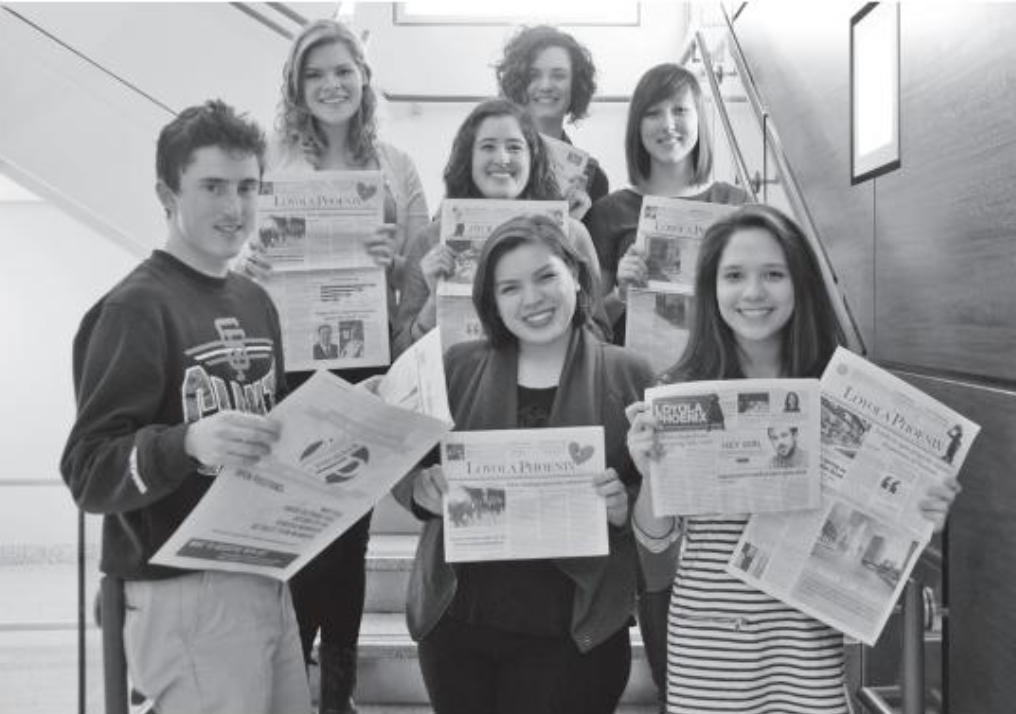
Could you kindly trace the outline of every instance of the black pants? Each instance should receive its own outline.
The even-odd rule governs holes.
[[[291,592],[302,643],[305,662],[309,660],[315,637],[320,629],[322,642],[340,647],[353,647],[357,643],[363,613],[366,584],[365,562],[372,511],[363,518],[304,567],[290,581]]]
[[[445,616],[418,646],[422,673],[435,714],[609,714],[615,710],[628,681],[631,661],[631,651],[627,628],[623,628],[589,652],[582,655],[570,637],[552,638],[516,634],[468,624]]]
[[[667,656],[668,614],[670,602],[671,590],[668,588],[661,591],[640,593],[638,600],[638,623],[653,681],[657,691],[657,699],[662,711],[665,707],[667,688],[666,676],[667,668]]]

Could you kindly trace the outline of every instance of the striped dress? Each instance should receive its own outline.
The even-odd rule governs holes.
[[[667,706],[668,714],[702,714],[708,712],[735,712],[743,714],[850,714],[845,696],[843,639],[840,633],[728,575],[724,569],[747,523],[747,516],[686,517],[683,550],[673,588],[668,621]]]

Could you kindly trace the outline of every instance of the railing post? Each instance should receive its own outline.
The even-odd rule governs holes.
[[[920,583],[911,578],[904,589],[902,613],[903,625],[903,646],[900,679],[902,699],[902,714],[924,714],[924,605]]]

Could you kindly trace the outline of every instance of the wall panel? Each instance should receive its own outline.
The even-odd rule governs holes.
[[[1016,5],[966,3],[959,5],[901,6],[901,169],[877,179],[876,220],[876,317],[880,358],[897,363],[1016,380],[1016,234],[1016,124],[1013,119],[1013,98],[1016,93],[1016,57],[1011,40],[1016,34]]]

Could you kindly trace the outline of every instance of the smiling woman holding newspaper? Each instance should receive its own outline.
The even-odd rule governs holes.
[[[447,199],[558,200],[562,198],[551,169],[547,152],[529,115],[521,108],[506,100],[495,99],[481,102],[469,114],[456,134],[444,176]],[[455,269],[455,257],[451,249],[440,242],[440,221],[435,221],[426,227],[414,241],[406,261],[406,274],[396,324],[395,347],[401,350],[436,326],[437,320],[436,286],[440,278],[451,276]],[[568,238],[595,276],[599,277],[599,264],[588,231],[578,220],[568,218]],[[596,298],[593,314],[602,314],[602,303]]]
[[[431,700],[437,714],[499,712],[612,713],[627,683],[630,661],[628,620],[634,601],[636,564],[633,538],[628,523],[629,493],[639,479],[625,447],[625,406],[637,400],[653,379],[647,363],[618,347],[602,343],[588,330],[590,297],[595,289],[595,278],[556,224],[543,216],[523,216],[504,223],[489,237],[480,256],[472,296],[487,339],[456,344],[445,355],[449,402],[458,431],[603,425],[607,468],[589,483],[604,498],[609,526],[608,556],[448,564],[443,543],[442,495],[449,490],[441,466],[418,469],[395,488],[396,497],[425,522],[409,588],[407,615],[410,632],[419,644],[420,664]]]
[[[694,75],[676,64],[662,64],[648,70],[638,82],[630,103],[625,135],[625,150],[630,186],[612,193],[594,204],[586,220],[601,266],[606,308],[612,322],[616,342],[624,341],[625,292],[629,286],[645,287],[650,276],[645,254],[633,247],[644,196],[659,196],[721,204],[739,205],[748,202],[748,195],[743,189],[721,181],[712,181],[713,154],[702,90]]]
[[[364,243],[378,266],[386,269],[389,316],[394,316],[396,291],[400,288],[410,241],[429,220],[423,189],[412,159],[402,151],[377,139],[375,116],[378,101],[362,44],[349,28],[332,20],[318,20],[308,25],[293,41],[283,72],[282,98],[279,105],[276,137],[269,147],[267,169],[287,172],[381,170],[384,183],[384,222]],[[328,547],[292,579],[291,587],[306,659],[309,663],[312,646],[320,628],[320,714],[335,714],[354,711],[351,697],[356,680],[357,644],[365,597],[365,559],[371,518],[370,513]],[[261,279],[270,274],[271,268],[256,232],[239,267]],[[353,334],[353,327],[336,326],[341,341],[330,358],[356,356],[363,348],[362,334]],[[356,368],[339,371],[338,375],[353,383],[384,370],[376,368]],[[290,385],[294,387],[304,382],[311,372],[290,374]],[[393,346],[392,358],[399,353]]]
[[[845,714],[849,712],[844,685],[842,634],[727,574],[725,567],[748,521],[747,514],[654,518],[649,488],[643,488],[633,510],[633,526],[650,588],[673,584],[667,635],[667,711],[673,714],[698,714],[705,709],[758,714]],[[707,232],[699,255],[694,324],[687,348],[678,363],[663,375],[662,382],[750,378],[819,377],[838,344],[834,311],[822,282],[818,261],[797,225],[769,206],[747,206],[714,224]],[[655,419],[641,402],[629,410],[633,420],[627,443],[640,472],[648,477],[649,461],[659,453]],[[940,530],[959,487],[954,479],[928,493],[921,510]],[[683,536],[684,545],[675,577],[673,556]]]

